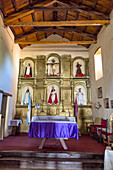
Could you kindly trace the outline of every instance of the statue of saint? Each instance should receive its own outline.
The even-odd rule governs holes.
[[[24,105],[29,105],[30,102],[31,104],[31,98],[30,94],[29,89],[27,89],[24,95],[23,102]]]
[[[29,62],[25,69],[25,72],[24,77],[32,77],[32,66],[31,68],[30,64]]]
[[[85,103],[84,95],[81,91],[81,88],[79,88],[79,90],[77,94],[76,93],[77,97],[77,104],[80,105],[84,105]]]
[[[56,91],[54,87],[52,87],[49,97],[48,102],[48,104],[52,105],[52,104],[56,105],[58,102],[57,92]]]
[[[79,68],[83,65],[79,64],[79,63],[78,61],[76,66],[77,68],[76,75],[78,75],[82,74],[81,68]]]

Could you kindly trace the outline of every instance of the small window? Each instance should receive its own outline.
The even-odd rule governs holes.
[[[98,80],[103,77],[102,63],[102,57],[101,52],[101,48],[99,48],[94,55],[95,69],[95,76],[96,80]]]

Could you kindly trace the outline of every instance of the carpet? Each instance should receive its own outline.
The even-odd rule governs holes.
[[[37,138],[29,138],[28,134],[26,133],[21,133],[18,135],[14,136],[10,136],[6,137],[2,140],[0,142],[0,151],[16,150],[31,151],[43,151],[41,152],[48,151],[64,151],[64,150],[59,140],[54,139],[50,139],[46,140],[43,150],[42,148],[41,150],[38,148],[41,142],[41,139]],[[99,153],[104,153],[106,146],[105,146],[101,143],[97,143],[97,141],[92,139],[90,136],[86,135],[81,135],[83,136],[80,136],[78,141],[77,142],[75,138],[71,138],[67,140],[65,140],[65,142],[68,148],[66,151],[76,152],[82,152]]]

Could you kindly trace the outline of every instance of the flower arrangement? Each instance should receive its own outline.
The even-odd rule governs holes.
[[[46,74],[47,77],[60,77],[61,75],[62,74],[58,72],[57,74],[53,74],[49,73]]]
[[[86,75],[82,73],[80,74],[76,74],[75,77],[84,77]]]

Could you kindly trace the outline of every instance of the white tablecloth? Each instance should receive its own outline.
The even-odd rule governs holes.
[[[8,126],[19,126],[19,124],[22,124],[22,120],[18,119],[13,119],[15,120],[10,120],[10,125]]]
[[[32,118],[32,122],[41,121],[50,121],[48,122],[53,121],[62,121],[75,122],[75,117],[61,116],[35,116],[33,117]]]
[[[107,146],[105,151],[104,162],[104,170],[113,170],[113,150],[110,149],[112,148]]]

